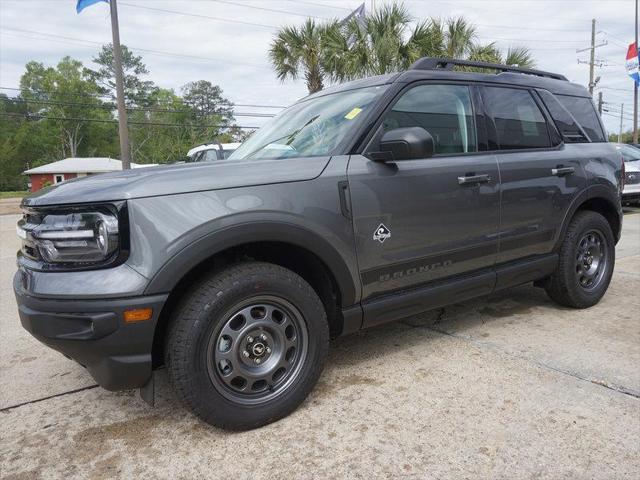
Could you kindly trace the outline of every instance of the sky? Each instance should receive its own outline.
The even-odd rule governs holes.
[[[266,106],[286,106],[307,94],[303,79],[280,82],[269,64],[267,53],[271,42],[279,27],[286,25],[300,25],[308,15],[320,20],[345,17],[364,0],[118,0],[121,41],[143,58],[150,72],[147,78],[164,88],[178,89],[187,82],[204,79],[221,86],[226,97],[237,104],[261,105],[258,107],[236,107],[236,112],[255,113],[274,113],[280,110]],[[624,102],[623,130],[632,129],[633,83],[624,70],[627,47],[634,39],[634,0],[404,0],[405,5],[415,18],[463,16],[477,27],[479,43],[494,41],[505,52],[509,46],[526,46],[533,52],[537,68],[563,74],[571,80],[586,86],[589,80],[589,66],[578,61],[589,61],[589,51],[577,52],[590,46],[591,19],[596,18],[596,44],[606,44],[596,49],[598,89],[606,103],[603,119],[609,132],[617,133],[620,127],[620,113]],[[89,66],[101,45],[111,42],[109,7],[105,2],[86,8],[79,16],[75,10],[76,0],[0,0],[0,92],[12,95],[27,62],[33,60],[52,66],[68,54]],[[237,117],[237,124],[245,126],[261,126],[265,118]],[[365,9],[380,7],[386,0],[365,0]]]

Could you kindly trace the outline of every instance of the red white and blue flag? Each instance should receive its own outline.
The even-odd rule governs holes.
[[[626,58],[626,64],[625,64],[628,75],[638,84],[640,85],[640,62],[638,49],[637,44],[633,43],[629,45],[629,46]]]

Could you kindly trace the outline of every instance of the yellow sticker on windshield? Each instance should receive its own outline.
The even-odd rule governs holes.
[[[350,120],[354,119],[362,110],[361,108],[356,107],[346,114],[344,118]]]

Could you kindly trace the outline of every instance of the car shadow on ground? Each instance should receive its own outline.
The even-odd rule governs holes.
[[[571,310],[557,305],[548,298],[543,289],[537,288],[529,284],[504,290],[490,295],[440,308],[400,320],[361,331],[351,335],[337,338],[332,341],[329,356],[328,368],[339,367],[344,353],[349,352],[350,363],[369,358],[366,352],[375,352],[376,356],[382,356],[403,349],[417,347],[427,350],[431,341],[437,341],[444,334],[454,331],[459,334],[478,325],[489,325],[493,322],[502,320],[507,317],[512,317],[510,323],[516,326],[518,322],[531,322],[530,318],[521,316],[531,313],[537,308],[563,310]],[[391,341],[397,333],[414,328],[428,329],[434,334],[427,336],[415,336],[416,341],[408,344],[404,338],[402,344]]]

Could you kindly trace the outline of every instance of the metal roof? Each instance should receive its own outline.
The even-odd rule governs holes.
[[[27,175],[34,174],[51,174],[74,173],[96,173],[117,171],[122,170],[122,165],[121,161],[115,159],[103,157],[71,157],[27,170],[22,173]],[[132,163],[131,168],[137,168],[153,166],[153,164],[140,164]]]

